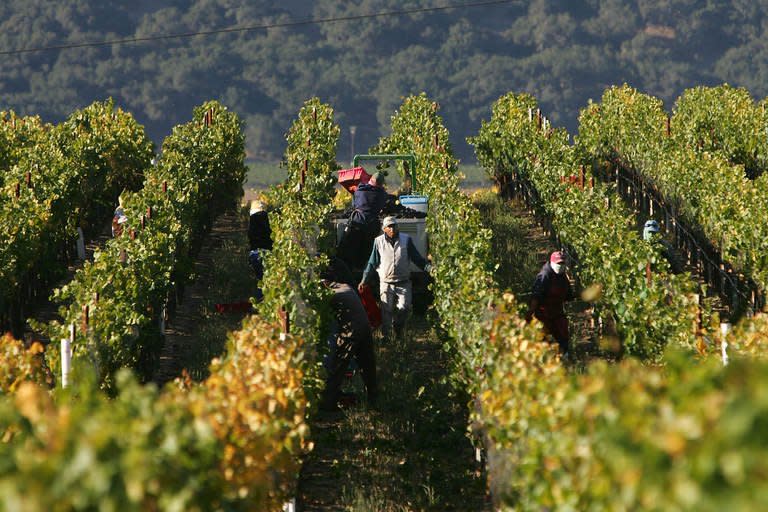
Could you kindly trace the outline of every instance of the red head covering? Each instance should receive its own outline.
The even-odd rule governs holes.
[[[562,263],[566,260],[562,252],[558,251],[551,253],[550,259],[550,263]]]

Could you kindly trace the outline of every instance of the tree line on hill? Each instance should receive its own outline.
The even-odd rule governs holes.
[[[110,96],[139,119],[157,142],[199,102],[216,97],[246,119],[249,159],[270,161],[280,158],[288,125],[302,102],[314,94],[333,105],[343,129],[339,156],[344,160],[352,153],[350,126],[355,126],[355,151],[363,150],[379,139],[403,96],[423,91],[439,101],[458,156],[472,159],[465,137],[477,133],[481,119],[488,119],[492,102],[507,91],[528,92],[537,96],[553,123],[576,129],[578,112],[591,98],[598,99],[607,86],[624,82],[664,99],[668,107],[686,87],[724,83],[747,87],[756,98],[768,95],[768,3],[748,0],[516,0],[506,4],[236,32],[186,38],[0,56],[0,107],[56,122],[75,109]],[[446,5],[434,0],[293,0],[278,2],[263,0],[68,0],[60,3],[41,0],[7,0],[0,5],[0,51],[251,26],[273,25],[299,20],[327,18]]]

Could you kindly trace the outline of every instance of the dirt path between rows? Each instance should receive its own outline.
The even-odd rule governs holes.
[[[255,281],[251,270],[247,263],[247,215],[242,211],[226,213],[218,217],[202,244],[195,260],[193,280],[184,287],[183,296],[165,327],[165,342],[153,380],[160,385],[180,376],[185,369],[194,380],[203,380],[207,375],[207,367],[211,359],[224,352],[227,332],[237,329],[246,312],[236,311],[222,314],[216,311],[215,304],[234,304],[247,302],[254,293]]]
[[[497,265],[496,280],[500,287],[511,291],[522,305],[528,304],[534,279],[553,251],[559,249],[542,228],[535,217],[517,200],[504,201],[490,191],[473,195],[475,205],[479,208],[487,227],[493,231],[493,252]],[[595,330],[592,319],[590,304],[578,299],[566,303],[565,309],[568,316],[571,339],[571,346],[577,359],[581,361],[585,361],[599,355]]]
[[[474,461],[474,450],[467,434],[467,397],[448,381],[450,366],[438,335],[430,329],[428,320],[423,317],[414,317],[405,340],[377,345],[377,363],[381,386],[380,404],[374,411],[357,404],[338,413],[322,413],[311,422],[314,449],[307,457],[300,477],[298,511],[350,511],[489,511],[486,495],[486,479],[481,467]],[[364,397],[358,376],[346,388]]]

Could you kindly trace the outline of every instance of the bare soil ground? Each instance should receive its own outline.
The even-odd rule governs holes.
[[[247,229],[248,217],[244,211],[224,213],[216,220],[201,246],[195,262],[194,279],[184,287],[183,297],[172,316],[166,324],[164,345],[153,381],[161,385],[179,376],[186,370],[194,380],[203,380],[207,375],[209,361],[224,351],[227,332],[237,329],[246,313],[238,312],[221,314],[216,311],[215,305],[247,302],[255,292],[256,282],[252,271],[247,263]]]
[[[311,423],[315,448],[306,458],[300,479],[298,504],[301,511],[470,511],[489,510],[485,475],[474,459],[474,450],[467,433],[467,396],[456,390],[447,377],[451,368],[437,334],[431,330],[425,317],[414,317],[405,339],[377,346],[377,362],[381,387],[381,402],[374,411],[361,405],[350,406],[339,413],[320,413]],[[358,376],[346,386],[364,397]]]

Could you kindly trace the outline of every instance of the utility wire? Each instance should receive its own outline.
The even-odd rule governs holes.
[[[518,0],[488,0],[478,2],[432,7],[408,9],[356,15],[300,20],[268,24],[240,27],[234,27],[203,31],[119,39],[103,41],[87,42],[18,49],[0,51],[0,56],[7,56],[50,51],[56,51],[79,48],[98,47],[187,38],[220,34],[245,32],[275,28],[282,28],[315,25],[346,21],[354,21],[384,17],[388,17],[422,13],[430,13],[454,9],[461,9],[481,7],[512,3]]]

